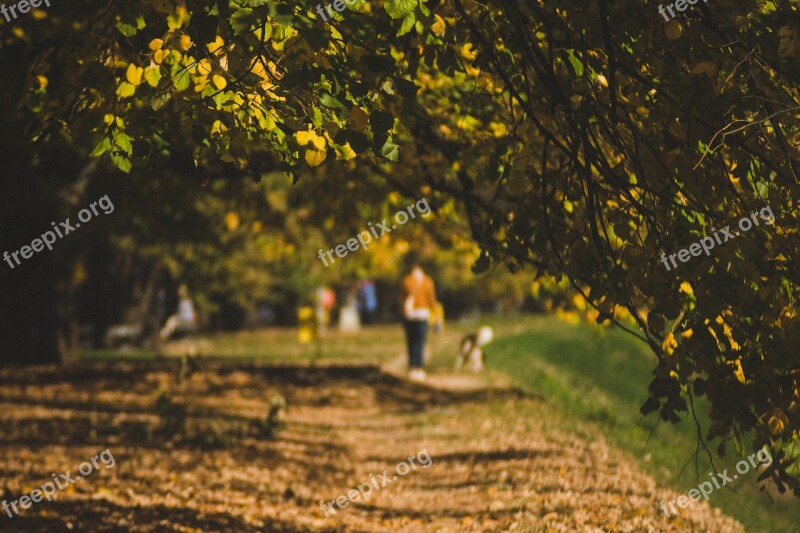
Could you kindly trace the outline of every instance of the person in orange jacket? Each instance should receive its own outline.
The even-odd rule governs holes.
[[[434,282],[424,271],[418,261],[412,260],[410,273],[403,278],[401,298],[403,313],[404,326],[409,356],[409,379],[416,381],[421,381],[425,379],[423,356],[426,338],[429,326],[429,319],[434,312],[438,303],[436,298]]]

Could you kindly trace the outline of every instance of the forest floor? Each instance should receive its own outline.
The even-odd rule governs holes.
[[[599,431],[568,416],[546,399],[520,391],[496,374],[466,375],[437,370],[423,385],[404,380],[402,360],[393,352],[381,366],[353,361],[286,364],[202,358],[178,380],[181,359],[173,358],[142,362],[86,362],[73,369],[0,370],[0,493],[9,503],[67,472],[75,479],[79,466],[106,449],[114,457],[65,489],[11,518],[0,510],[0,531],[148,531],[526,531],[633,531],[744,531],[738,523],[704,503],[695,503],[670,520],[657,508],[660,499],[674,500],[680,495],[642,472],[630,456],[608,444]],[[321,505],[375,479],[386,470],[387,485],[325,517]],[[265,421],[274,395],[285,398],[284,424],[270,440]],[[416,465],[405,474],[395,466],[417,455]]]

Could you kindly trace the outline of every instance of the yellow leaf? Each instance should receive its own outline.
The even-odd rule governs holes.
[[[160,66],[155,65],[151,65],[145,69],[145,79],[150,86],[154,87],[158,87],[158,82],[161,78]]]
[[[774,435],[779,435],[783,432],[788,421],[788,419],[784,413],[779,411],[769,418],[769,426],[770,432]]]
[[[302,146],[307,146],[310,141],[313,149],[318,151],[326,149],[326,141],[324,137],[319,135],[314,130],[309,130],[307,131],[298,131],[296,134],[296,141]]]
[[[180,41],[180,46],[182,50],[187,51],[191,48],[192,44],[192,40],[191,39],[188,35],[185,34],[181,36]]]
[[[195,84],[194,90],[199,93],[203,91],[208,85],[208,81],[207,77],[203,76],[195,77],[194,76],[193,80]]]
[[[255,61],[251,68],[251,72],[255,74],[263,79],[268,79],[265,69],[261,61]]]
[[[355,158],[357,154],[354,151],[349,144],[350,143],[346,143],[340,148],[336,148],[337,159],[341,159],[348,160]]]
[[[126,81],[121,82],[116,91],[116,94],[122,98],[133,96],[135,94],[136,88],[135,86]]]
[[[732,338],[732,332],[728,324],[723,324],[723,331],[730,344],[733,351],[739,351],[742,347]]]
[[[169,15],[167,18],[167,23],[169,28],[173,30],[179,29],[183,25],[184,21],[188,20],[189,14],[185,7],[180,4],[176,9],[174,14]]]
[[[305,153],[305,160],[309,166],[314,167],[319,165],[325,160],[327,152],[318,150],[307,149]]]
[[[141,83],[144,70],[142,67],[138,67],[131,63],[128,67],[126,73],[126,78],[128,82],[137,87]]]
[[[211,53],[218,55],[222,55],[224,52],[224,41],[221,36],[217,35],[215,40],[207,45],[207,50]]]
[[[168,52],[166,52],[162,49],[160,49],[155,51],[153,60],[157,64],[161,64],[166,56],[168,55]]]
[[[492,132],[492,135],[497,138],[504,137],[508,132],[508,130],[504,123],[496,122],[493,121],[489,123],[489,128]]]
[[[163,40],[159,38],[157,38],[152,40],[149,44],[149,48],[154,51],[159,50],[163,47]]]
[[[324,150],[326,147],[326,141],[324,137],[320,136],[316,136],[316,138],[312,138],[312,145],[318,150]]]
[[[37,79],[38,81],[41,89],[43,89],[47,87],[49,82],[47,77],[38,74]]]
[[[218,89],[223,89],[227,86],[227,82],[224,77],[223,77],[219,75],[214,75],[212,78],[213,85]]]
[[[434,23],[431,27],[432,32],[438,37],[443,37],[446,29],[446,25],[443,19],[437,14],[434,19],[436,19]]]
[[[459,55],[464,59],[466,59],[470,61],[474,60],[477,56],[477,50],[471,43],[467,43],[462,45],[459,51]]]
[[[217,118],[212,125],[211,131],[212,135],[214,133],[221,134],[225,132],[228,128],[218,119]]]
[[[739,358],[734,361],[730,363],[734,366],[734,375],[736,376],[737,380],[746,385],[746,381],[741,364],[741,358]]]
[[[688,295],[693,295],[693,290],[691,284],[687,281],[685,281],[681,283],[680,288],[680,292],[682,292]]]
[[[709,333],[712,335],[715,340],[717,344],[717,347],[720,352],[724,352],[724,347],[721,342],[720,342],[716,332],[710,325],[708,328]]]
[[[240,221],[238,214],[234,212],[228,212],[225,217],[225,222],[226,226],[229,231],[234,231],[239,227]]]
[[[197,73],[200,75],[207,75],[211,73],[211,69],[212,67],[211,63],[208,59],[204,58],[198,64]]]
[[[662,344],[662,350],[670,356],[674,351],[678,344],[672,332],[666,335]]]

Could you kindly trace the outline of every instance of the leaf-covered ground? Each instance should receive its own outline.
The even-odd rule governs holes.
[[[637,470],[630,458],[608,446],[600,435],[565,418],[547,401],[483,379],[438,373],[423,386],[409,383],[391,373],[400,365],[388,365],[383,369],[370,365],[281,366],[199,360],[198,369],[174,390],[172,402],[187,404],[186,432],[170,436],[158,429],[162,421],[155,407],[159,390],[174,387],[179,361],[170,359],[146,364],[94,363],[72,370],[43,369],[0,371],[0,489],[10,501],[51,480],[51,474],[76,473],[78,466],[108,447],[117,464],[112,468],[101,468],[57,494],[56,501],[36,503],[16,518],[0,517],[1,531],[377,531],[742,531],[738,523],[699,503],[682,512],[681,518],[669,521],[656,508],[657,500],[679,496]],[[390,479],[397,464],[424,449],[431,455],[430,468],[419,467],[372,494],[367,504],[359,500],[329,517],[324,517],[318,502],[332,500],[388,469]],[[274,441],[265,438],[255,422],[264,420],[274,393],[286,397],[285,426]]]

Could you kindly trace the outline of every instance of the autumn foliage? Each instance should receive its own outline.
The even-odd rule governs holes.
[[[6,42],[45,43],[30,68],[24,103],[33,123],[31,140],[42,145],[67,138],[80,152],[109,161],[123,173],[146,174],[182,159],[201,169],[224,164],[226,172],[255,178],[279,168],[295,181],[320,178],[315,167],[333,168],[342,183],[370,183],[411,196],[430,189],[433,207],[452,206],[449,220],[465,221],[482,252],[475,269],[484,270],[497,261],[534,279],[567,278],[588,302],[593,318],[603,325],[617,320],[623,309],[634,323],[625,325],[650,345],[659,359],[643,410],[673,422],[688,414],[697,395],[710,399],[712,424],[698,435],[718,442],[720,453],[731,440],[753,449],[769,445],[775,462],[762,476],[800,493],[795,459],[800,420],[800,329],[795,304],[797,294],[800,113],[800,12],[789,0],[698,3],[692,11],[665,24],[651,2],[628,0],[588,2],[511,0],[432,2],[413,0],[357,3],[347,15],[323,24],[307,2],[142,0],[105,5],[93,1],[72,11],[52,9],[45,20],[27,21]],[[729,245],[670,271],[661,268],[659,257],[769,204],[776,217],[774,226],[755,228]]]

